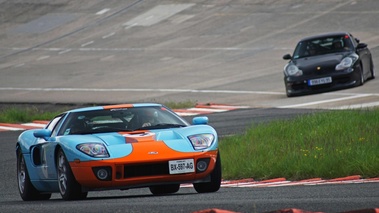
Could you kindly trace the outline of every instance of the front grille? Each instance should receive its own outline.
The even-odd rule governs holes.
[[[312,90],[317,90],[329,88],[333,85],[331,84],[322,84],[320,85],[310,86],[308,87]]]
[[[140,177],[145,176],[164,175],[168,175],[169,173],[168,162],[163,162],[165,163],[146,164],[130,165],[125,165],[124,168],[124,178]]]

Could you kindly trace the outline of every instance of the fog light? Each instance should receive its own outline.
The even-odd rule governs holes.
[[[196,167],[197,167],[197,171],[200,172],[202,172],[206,170],[208,166],[207,162],[206,162],[202,160],[200,160],[199,162],[198,160]]]
[[[95,175],[99,180],[106,181],[110,181],[112,178],[112,171],[111,167],[96,167],[92,169],[94,170],[93,171]]]
[[[107,179],[108,175],[108,172],[104,169],[99,169],[97,172],[97,177],[102,180],[103,180]]]

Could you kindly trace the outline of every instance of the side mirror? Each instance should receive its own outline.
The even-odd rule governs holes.
[[[33,133],[33,135],[37,138],[41,138],[47,141],[50,137],[52,133],[52,131],[47,129],[38,129],[40,130],[35,130]]]
[[[192,120],[192,124],[195,125],[208,124],[208,117],[204,116],[200,117],[194,117]]]
[[[360,43],[357,45],[357,49],[360,49],[368,47],[367,46],[367,44],[365,43]]]
[[[285,54],[283,57],[284,60],[290,60],[292,58],[290,54]]]

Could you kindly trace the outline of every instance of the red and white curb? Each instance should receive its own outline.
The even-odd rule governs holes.
[[[0,123],[0,132],[3,131],[18,131],[22,130],[35,129],[44,128],[48,122],[49,121],[37,121],[37,120],[30,123],[16,124],[4,123]]]
[[[354,175],[352,176],[342,177],[328,180],[324,180],[320,178],[315,178],[298,181],[289,181],[284,178],[279,178],[261,181],[255,181],[252,179],[234,180],[226,181],[222,181],[221,187],[277,187],[282,186],[305,185],[335,184],[361,183],[379,182],[379,178],[375,178],[363,179],[358,175]],[[282,209],[271,211],[263,212],[266,213],[325,213],[318,211],[316,212],[293,208],[289,208],[287,209]],[[213,208],[211,209],[206,209],[193,212],[191,213],[241,213],[237,212],[228,210]],[[371,209],[365,209],[340,212],[338,213],[379,213],[379,208],[375,208]],[[181,187],[192,187],[192,184],[182,184]]]
[[[327,180],[319,178],[315,178],[302,180],[298,181],[290,181],[283,178],[278,178],[260,181],[254,181],[253,179],[233,180],[225,180],[221,182],[221,187],[237,187],[235,188],[241,187],[245,188],[264,187],[279,187],[283,186],[306,185],[316,185],[331,184],[366,183],[379,183],[379,178],[373,178],[363,179],[358,175],[350,176],[332,179]],[[182,184],[181,187],[188,188],[192,187],[192,184]]]
[[[237,106],[220,104],[212,103],[208,103],[204,104],[198,104],[194,107],[193,108],[181,109],[173,109],[174,112],[181,116],[193,116],[207,114],[222,112],[230,111],[233,110],[251,108],[248,106]]]
[[[213,113],[224,112],[238,109],[242,109],[249,108],[248,106],[237,106],[218,104],[211,103],[207,103],[205,104],[198,104],[194,107],[193,108],[181,109],[173,109],[174,112],[181,116],[192,116],[209,114]],[[4,123],[0,123],[0,132],[3,131],[16,131],[32,129],[44,128],[48,121],[34,121],[31,123],[16,124]]]
[[[271,211],[267,211],[263,213],[324,213],[326,212],[316,211],[318,212],[313,211],[309,211],[300,209],[292,208],[288,208],[290,209],[283,209]],[[207,209],[194,212],[191,213],[240,213],[242,212],[238,212],[220,209],[214,208],[212,209]],[[379,208],[371,208],[369,209],[365,209],[355,210],[340,212],[338,213],[379,213]]]

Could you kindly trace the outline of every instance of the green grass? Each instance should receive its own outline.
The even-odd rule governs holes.
[[[223,179],[232,179],[253,178],[257,180],[262,180],[281,177],[285,177],[289,180],[298,180],[317,177],[328,179],[353,175],[360,175],[365,178],[372,177],[379,177],[379,108],[371,110],[348,110],[321,112],[309,115],[302,115],[289,120],[281,120],[260,124],[255,124],[243,134],[220,138],[220,147],[223,171]],[[11,107],[0,110],[0,122],[21,123],[36,120],[49,120],[59,113],[70,108],[66,107],[42,110],[35,107]],[[173,109],[194,107],[195,103],[189,101],[181,103],[163,103]]]
[[[253,126],[243,135],[232,136],[220,139],[220,146],[223,168],[223,179],[230,179],[253,178],[259,180],[282,177],[292,180],[297,180],[318,177],[327,179],[352,175],[360,175],[364,177],[379,177],[379,109],[374,110],[358,110],[334,111],[301,116],[288,121],[276,121],[265,124]]]
[[[77,107],[73,105],[72,106],[58,105],[53,105],[51,108],[45,107],[45,109],[40,108],[36,105],[37,106],[30,105],[26,106],[22,106],[15,106],[5,107],[0,110],[0,122],[7,123],[21,123],[30,122],[34,120],[51,120],[55,116],[63,112]],[[178,109],[194,107],[196,103],[192,101],[185,101],[181,102],[169,102],[161,103],[172,109]],[[80,105],[80,107],[85,107],[84,105]],[[94,105],[88,105],[91,106],[96,106]]]
[[[23,108],[14,107],[10,108],[4,109],[0,111],[0,122],[7,123],[19,123],[30,122],[34,120],[49,120],[53,118],[55,116],[64,111],[64,110],[58,112],[52,111],[44,111],[34,107]]]

